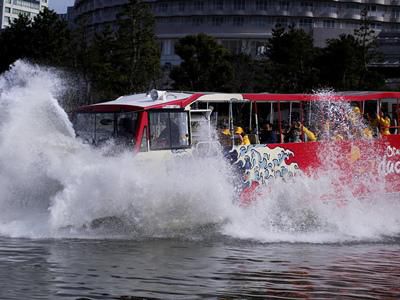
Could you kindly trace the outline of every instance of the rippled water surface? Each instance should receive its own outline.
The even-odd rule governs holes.
[[[400,297],[400,240],[391,240],[384,243],[336,244],[262,244],[226,239],[220,242],[213,238],[205,241],[186,241],[169,239],[136,241],[130,240],[37,240],[1,238],[0,243],[0,299],[75,299],[79,298],[100,299],[122,299],[132,297],[144,297],[166,299],[226,298],[273,297],[282,299],[305,298],[342,298],[349,297],[363,299],[387,298],[396,299]]]

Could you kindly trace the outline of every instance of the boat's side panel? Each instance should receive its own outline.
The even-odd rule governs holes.
[[[284,178],[302,172],[310,176],[323,176],[329,174],[334,178],[338,185],[343,184],[350,185],[354,193],[363,193],[371,191],[374,183],[383,182],[386,187],[386,191],[400,191],[400,135],[394,135],[374,140],[330,142],[325,143],[319,142],[295,143],[263,145],[235,146],[230,153],[230,157],[233,163],[243,175],[242,184],[244,189],[253,187],[260,184],[267,185],[269,181],[275,178]]]
[[[384,152],[382,156],[382,160],[379,166],[379,173],[386,177],[386,189],[389,191],[400,191],[400,135],[392,135],[386,137],[386,142],[384,146]]]

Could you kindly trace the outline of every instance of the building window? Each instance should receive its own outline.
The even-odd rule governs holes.
[[[22,10],[16,9],[12,9],[12,14],[17,15],[31,16],[30,15],[30,13]]]
[[[288,23],[288,19],[286,18],[277,18],[276,22],[276,26],[287,27]]]
[[[371,23],[371,28],[378,30],[381,30],[382,28],[382,24],[378,23]]]
[[[180,1],[178,5],[178,10],[181,12],[185,11],[185,2],[184,1]]]
[[[397,19],[398,18],[400,18],[400,9],[399,8],[395,8],[393,11],[392,16],[393,14],[393,17]]]
[[[350,3],[346,5],[346,8],[349,9],[355,10],[359,9],[359,5],[357,4],[352,4]]]
[[[12,10],[8,7],[5,7],[5,11],[6,13],[10,13],[11,11]]]
[[[257,0],[256,3],[256,10],[268,10],[268,1],[266,0]]]
[[[202,1],[195,1],[194,5],[194,9],[198,11],[202,11],[204,8],[204,2]]]
[[[233,25],[236,26],[240,27],[244,25],[244,17],[240,16],[237,16],[233,17]]]
[[[281,10],[285,10],[285,11],[289,10],[289,1],[285,0],[281,0],[280,2],[279,0],[279,9]]]
[[[253,22],[258,26],[267,26],[270,22],[269,23],[270,19],[268,17],[260,16],[262,17],[257,17],[253,18]]]
[[[234,10],[245,10],[245,0],[234,0]]]
[[[305,28],[311,28],[313,27],[313,23],[312,19],[308,18],[306,19],[300,19],[299,26]]]
[[[224,4],[223,0],[214,0],[213,3],[214,10],[223,10],[224,6]]]
[[[323,28],[335,28],[335,20],[323,20]]]
[[[39,1],[37,2],[21,0],[13,0],[13,4],[19,6],[25,7],[38,10],[40,9],[40,3]],[[7,3],[11,3],[11,1],[7,1]]]
[[[222,40],[222,45],[229,50],[234,54],[238,54],[242,52],[242,41],[240,40]]]
[[[221,16],[216,16],[212,17],[212,25],[215,26],[221,26],[224,22],[224,18]]]
[[[309,1],[302,1],[300,6],[301,6],[302,9],[306,9],[311,10],[313,7],[313,3]]]
[[[162,12],[167,12],[168,10],[168,4],[167,2],[163,2],[159,4],[159,11]]]
[[[204,18],[201,16],[196,16],[192,18],[192,22],[194,26],[199,26],[203,24],[204,22]]]

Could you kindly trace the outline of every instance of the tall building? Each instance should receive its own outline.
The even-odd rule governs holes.
[[[291,0],[150,0],[142,0],[149,3],[156,17],[156,35],[159,40],[162,51],[162,63],[179,63],[179,59],[174,52],[174,45],[179,38],[191,34],[205,33],[214,36],[221,43],[234,52],[246,52],[255,56],[263,52],[266,39],[270,37],[273,29],[278,24],[285,26],[294,25],[312,34],[316,46],[324,46],[327,39],[336,37],[344,33],[351,33],[360,26],[362,10],[367,10],[369,20],[377,33],[383,31],[400,32],[400,0],[311,0],[305,1]],[[78,21],[84,17],[89,27],[93,30],[100,30],[106,25],[113,25],[120,9],[128,0],[109,0],[105,1],[87,0],[76,0],[74,6],[74,20]]]
[[[48,7],[48,0],[0,0],[0,30],[6,27],[10,24],[13,19],[17,18],[20,14],[27,15],[32,18],[38,14],[44,7]]]

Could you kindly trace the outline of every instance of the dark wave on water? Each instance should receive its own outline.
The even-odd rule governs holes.
[[[285,243],[265,244],[220,238],[195,242],[173,239],[145,240],[140,241],[126,240],[38,240],[2,238],[0,250],[0,299],[131,299],[144,298],[167,299],[222,299],[245,298],[307,299],[345,298],[360,299],[398,299],[400,295],[400,237],[391,238],[382,243],[314,244],[295,244]]]

